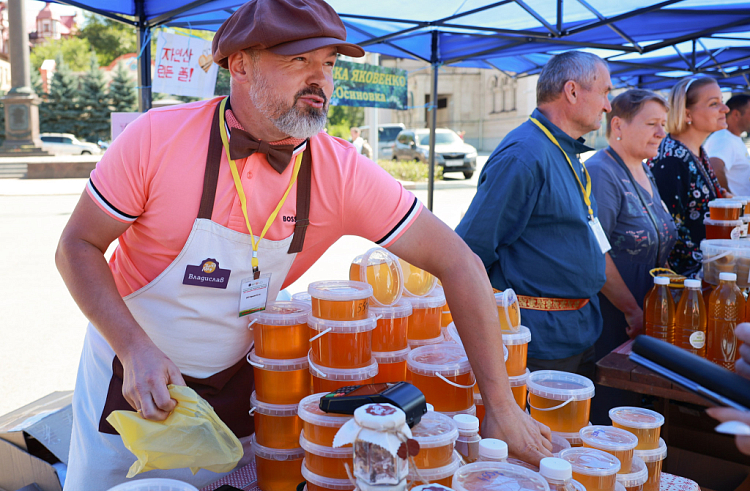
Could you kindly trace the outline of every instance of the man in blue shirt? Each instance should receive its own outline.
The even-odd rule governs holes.
[[[544,68],[537,84],[537,106],[530,119],[508,134],[489,158],[480,175],[477,193],[456,231],[482,260],[494,288],[501,290],[512,287],[519,296],[523,324],[533,332],[528,353],[528,365],[531,370],[552,369],[575,372],[594,378],[594,344],[603,330],[597,295],[605,281],[605,254],[609,243],[596,237],[601,228],[596,217],[596,204],[590,192],[590,178],[576,155],[591,149],[583,144],[582,135],[600,128],[602,113],[612,110],[608,99],[611,83],[606,62],[593,54],[571,51],[553,57]]]

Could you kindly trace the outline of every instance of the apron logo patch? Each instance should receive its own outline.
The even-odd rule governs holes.
[[[219,268],[219,262],[215,259],[209,258],[202,261],[200,265],[187,265],[183,280],[183,284],[187,285],[226,289],[231,271]]]

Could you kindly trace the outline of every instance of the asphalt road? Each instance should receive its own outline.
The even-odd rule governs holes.
[[[54,253],[58,239],[86,183],[86,179],[34,180],[0,179],[0,257],[4,266],[0,268],[0,396],[0,415],[40,398],[52,391],[73,390],[85,329],[87,322],[71,298],[54,265]],[[350,260],[373,246],[372,242],[356,237],[342,237],[305,275],[287,289],[292,293],[305,290],[311,281],[347,278]],[[477,174],[467,182],[459,173],[435,184],[434,213],[452,228],[458,224],[476,191]],[[426,184],[419,184],[414,192],[422,202],[427,203]],[[486,159],[487,155],[479,157],[480,170]]]

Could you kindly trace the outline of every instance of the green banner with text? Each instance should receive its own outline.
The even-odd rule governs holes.
[[[330,104],[342,106],[372,107],[403,110],[407,108],[407,70],[341,61],[339,59],[334,68],[333,75],[335,87]]]

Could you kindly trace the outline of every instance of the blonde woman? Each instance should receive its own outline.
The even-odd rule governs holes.
[[[667,120],[668,134],[660,144],[658,154],[648,162],[662,197],[677,226],[678,239],[669,257],[669,265],[679,274],[693,276],[700,270],[701,262],[700,242],[705,238],[704,216],[708,211],[708,201],[728,195],[716,177],[702,144],[711,133],[727,128],[726,117],[729,109],[722,101],[721,91],[716,81],[709,77],[694,76],[683,79],[672,88],[669,98],[670,111]]]

